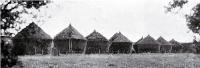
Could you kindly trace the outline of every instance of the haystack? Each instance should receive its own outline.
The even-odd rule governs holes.
[[[195,44],[193,43],[180,43],[184,46],[183,47],[182,53],[197,53],[197,48]]]
[[[161,44],[160,47],[160,52],[163,53],[170,53],[172,49],[172,44],[167,41],[162,37],[161,36],[156,40]]]
[[[138,52],[138,48],[137,44],[142,40],[143,40],[143,37],[141,38],[137,41],[135,43],[133,46],[134,49],[137,54]]]
[[[48,53],[48,49],[51,45],[49,44],[52,42],[52,38],[42,30],[39,26],[34,23],[31,23],[23,29],[18,33],[17,33],[13,39],[14,46],[14,50],[13,51],[17,53],[15,54],[23,55],[27,55],[42,54],[46,54]]]
[[[138,49],[138,53],[148,53],[146,52],[153,53],[158,53],[160,49],[159,50],[160,46],[160,43],[155,40],[154,38],[149,35],[143,39],[136,44],[134,45],[136,45]]]
[[[196,47],[197,53],[200,54],[200,42],[194,41],[194,43]]]
[[[182,44],[177,41],[173,39],[169,41],[172,45],[172,51],[170,52],[175,53],[181,53],[183,49],[183,45],[180,45]]]
[[[94,30],[93,32],[86,37],[88,41],[87,40],[86,54],[97,53],[104,53],[108,52],[109,41],[101,34],[98,32]]]
[[[111,39],[110,43],[111,41],[111,44],[109,48],[109,52],[112,53],[131,53],[132,46],[132,42],[120,32],[115,34],[114,33],[113,37],[111,37],[110,41]]]
[[[62,31],[54,37],[54,44],[55,48],[57,48],[59,52],[59,53],[63,54],[70,53],[83,53],[87,43],[86,38],[82,35],[70,24],[67,28]]]

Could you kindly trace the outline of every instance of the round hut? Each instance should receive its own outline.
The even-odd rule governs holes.
[[[120,32],[115,34],[111,37],[110,41],[111,39],[110,43],[111,41],[111,46],[110,44],[109,51],[111,53],[115,53],[113,54],[118,53],[131,53],[132,47],[132,42]]]
[[[193,43],[181,43],[182,46],[183,44],[183,48],[182,53],[197,53],[197,46]]]
[[[200,42],[197,42],[195,39],[194,43],[196,47],[197,53],[200,54]]]
[[[163,53],[170,53],[172,49],[172,44],[167,41],[162,37],[160,36],[157,40],[160,44],[160,52]]]
[[[37,25],[35,23],[31,23],[27,26],[14,36],[13,40],[14,46],[13,52],[15,52],[15,54],[22,55],[28,55],[43,54],[41,55],[47,54],[50,52],[48,51],[50,46],[51,46],[52,38],[46,33]]]
[[[101,34],[98,32],[94,30],[93,32],[86,37],[87,39],[87,45],[86,50],[86,54],[97,53],[104,53],[108,52],[109,41]]]
[[[117,38],[117,37],[119,33],[115,33],[109,40],[110,41],[112,41]]]
[[[137,47],[138,53],[149,53],[147,52],[152,53],[159,53],[160,47],[160,43],[155,40],[154,38],[149,35],[148,36],[141,40],[142,41],[137,42],[137,44],[135,44]]]
[[[177,41],[173,39],[169,41],[172,45],[172,49],[171,52],[174,53],[181,53],[183,49],[183,45],[182,45]]]
[[[54,47],[58,50],[59,54],[74,53],[83,53],[85,49],[87,42],[86,38],[82,35],[70,24],[67,28],[62,31],[54,37]]]
[[[142,40],[143,40],[143,37],[141,38],[137,41],[135,43],[133,46],[134,49],[137,54],[138,52],[138,48],[137,44]]]

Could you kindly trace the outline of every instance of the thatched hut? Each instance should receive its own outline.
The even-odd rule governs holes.
[[[87,42],[86,38],[82,35],[70,24],[67,28],[62,31],[54,37],[54,44],[55,48],[59,51],[59,55],[61,52],[61,54],[72,53],[83,53],[86,46]]]
[[[157,40],[160,44],[160,52],[163,53],[170,53],[172,49],[172,44],[167,41],[162,37],[160,36]]]
[[[110,41],[111,39],[110,43],[111,41],[111,44],[109,48],[109,52],[112,53],[131,53],[132,47],[132,42],[120,32],[115,34],[111,37]]]
[[[117,38],[119,33],[115,33],[109,40],[110,41],[112,41]]]
[[[197,48],[195,44],[191,43],[180,43],[184,46],[183,47],[182,53],[197,53]]]
[[[86,37],[88,41],[87,40],[86,54],[97,53],[104,53],[108,52],[109,42],[103,35],[98,32],[94,30],[93,32]]]
[[[138,52],[139,53],[148,53],[146,52],[155,53],[159,53],[160,47],[160,43],[155,40],[154,38],[149,35],[143,39],[136,44],[134,45],[137,46],[138,50],[137,48]]]
[[[135,43],[133,46],[134,49],[137,54],[138,52],[138,48],[137,44],[142,40],[143,40],[143,37],[141,38],[137,41]]]
[[[197,53],[200,54],[200,42],[195,41],[194,43],[196,47]]]
[[[177,41],[173,39],[169,41],[172,45],[172,49],[171,52],[174,53],[181,53],[183,49],[183,45],[180,45],[182,44]]]
[[[50,51],[48,51],[50,46],[51,46],[52,38],[42,30],[39,26],[34,23],[31,23],[23,29],[18,33],[17,33],[13,39],[14,46],[14,50],[12,51],[17,52],[14,54],[23,55],[27,55],[42,54],[46,54]]]

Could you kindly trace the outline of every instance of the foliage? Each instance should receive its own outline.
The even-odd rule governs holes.
[[[186,14],[185,16],[187,23],[188,21],[187,25],[190,30],[194,33],[198,34],[199,36],[200,32],[200,3],[198,3],[198,4],[194,6],[192,10],[194,12],[191,14]],[[182,7],[189,2],[191,1],[188,0],[173,0],[171,3],[170,1],[168,7],[166,7],[167,12],[172,12],[173,10],[178,8],[182,9],[183,8],[188,8],[186,7]]]
[[[18,20],[21,18],[20,15],[21,14],[25,13],[28,14],[27,10],[25,9],[28,9],[33,8],[38,9],[42,6],[43,6],[50,2],[46,0],[7,0],[5,1],[1,3],[0,4],[0,10],[1,8],[0,16],[1,14],[0,20],[1,34],[0,34],[2,39],[3,36],[1,35],[6,35],[5,37],[11,36],[13,33],[8,30],[11,29],[21,29],[16,27],[23,22]],[[3,40],[1,39],[1,68],[10,68],[16,64],[18,62],[17,55],[12,53],[12,50],[13,46],[11,46],[11,43],[5,43],[9,41]],[[21,10],[18,9],[22,8],[21,9]],[[10,37],[9,39],[11,39]]]
[[[42,6],[47,4],[50,1],[44,0],[6,0],[5,2],[0,5],[1,13],[1,17],[0,21],[1,31],[4,31],[0,33],[2,34],[0,35],[4,34],[5,35],[12,35],[13,33],[8,31],[8,29],[16,29],[17,26],[23,22],[18,20],[21,18],[20,15],[20,14],[27,13],[28,15],[28,11],[25,9],[29,9],[33,8],[38,9]],[[23,8],[20,10],[18,9]]]

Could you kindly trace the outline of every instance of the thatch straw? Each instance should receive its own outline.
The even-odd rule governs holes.
[[[173,45],[167,41],[162,37],[160,36],[157,40],[160,44],[165,45]]]
[[[111,42],[132,42],[120,32],[117,34],[116,33],[116,38]]]
[[[143,37],[141,38],[136,42],[134,43],[136,44],[142,40],[143,40]]]
[[[161,44],[154,39],[154,38],[149,35],[143,39],[136,44]]]
[[[68,27],[55,36],[54,39],[75,39],[86,40],[86,38],[82,35],[72,26],[71,27],[71,23]]]
[[[108,41],[104,36],[95,30],[93,32],[86,37],[88,41]]]
[[[33,22],[34,23],[31,23],[23,29],[18,33],[16,34],[18,35],[15,35],[14,39],[52,39],[48,34],[43,31],[40,27]]]
[[[117,38],[117,37],[119,33],[115,33],[109,40],[110,41],[112,41]]]
[[[170,43],[174,45],[178,45],[182,46],[181,43],[180,43],[177,41],[173,39],[169,41]]]

